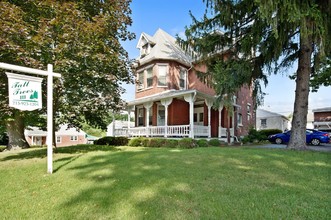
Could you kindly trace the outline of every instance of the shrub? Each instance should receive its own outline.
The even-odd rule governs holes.
[[[196,147],[196,143],[195,143],[194,139],[190,138],[183,138],[179,140],[178,143],[178,147],[181,148],[192,148]]]
[[[135,138],[131,138],[129,142],[128,141],[128,146],[138,147],[139,146],[147,147],[148,145],[149,139],[148,139],[144,137],[139,137]]]
[[[94,141],[94,144],[97,145],[105,145],[120,146],[127,145],[128,143],[128,138],[126,137],[116,137],[106,136]]]
[[[268,139],[268,136],[279,133],[282,133],[282,130],[278,129],[263,129],[265,130],[260,130],[258,131],[263,139],[266,140]]]
[[[207,140],[205,139],[201,139],[197,140],[197,146],[200,147],[208,147],[209,145]]]
[[[153,138],[149,139],[147,146],[148,147],[158,147],[156,148],[164,147],[166,142],[166,139],[158,138]]]
[[[220,146],[221,143],[220,140],[216,139],[213,139],[209,140],[209,145],[212,146]]]
[[[179,147],[178,146],[178,140],[172,139],[166,139],[166,141],[164,147],[173,148]]]

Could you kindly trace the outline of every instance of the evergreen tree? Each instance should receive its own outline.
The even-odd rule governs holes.
[[[306,135],[305,131],[306,127],[308,107],[308,97],[310,89],[317,90],[320,85],[330,85],[331,33],[330,1],[318,0],[233,0],[204,0],[207,7],[205,15],[201,20],[197,19],[192,15],[193,24],[186,28],[186,40],[180,40],[181,45],[189,51],[195,51],[198,58],[208,63],[208,71],[205,75],[222,99],[226,93],[228,98],[243,85],[248,84],[253,85],[258,104],[262,101],[263,94],[261,88],[261,83],[267,84],[267,78],[272,73],[278,73],[298,62],[298,68],[293,77],[296,81],[296,87],[292,126],[292,136],[287,148],[306,149]],[[232,82],[227,85],[226,81]]]

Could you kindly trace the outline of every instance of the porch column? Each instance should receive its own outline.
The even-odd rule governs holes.
[[[213,104],[213,101],[211,100],[205,99],[205,102],[208,108],[208,138],[211,138],[211,108]]]
[[[184,100],[187,102],[189,102],[190,106],[190,138],[194,138],[194,104],[196,93],[190,93],[192,94],[188,94],[184,96]]]
[[[222,130],[222,124],[221,126],[222,120],[222,116],[223,104],[220,104],[219,109],[219,128],[218,137],[221,138]]]
[[[128,126],[127,132],[127,136],[130,137],[130,119],[131,121],[130,117],[132,108],[134,108],[134,106],[128,106],[127,109],[128,118],[127,123],[128,121],[127,128]]]
[[[149,116],[150,108],[152,107],[153,103],[154,102],[146,102],[148,103],[144,103],[143,105],[146,110],[146,137],[149,137]]]
[[[172,102],[173,99],[172,98],[169,98],[161,100],[161,104],[165,107],[165,132],[164,137],[167,137],[168,131],[168,107]]]

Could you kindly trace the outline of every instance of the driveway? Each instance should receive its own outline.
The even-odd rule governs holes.
[[[307,144],[308,149],[314,151],[327,152],[331,152],[331,143],[327,144],[322,144],[318,146],[308,145]],[[269,143],[271,144],[266,144],[258,146],[255,147],[266,148],[271,148],[280,149],[284,149],[288,146],[284,144],[275,144]]]

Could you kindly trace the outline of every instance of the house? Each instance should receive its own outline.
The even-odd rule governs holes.
[[[288,118],[283,115],[273,112],[261,109],[257,109],[256,112],[256,128],[257,130],[270,129],[278,129],[284,131],[289,129],[289,125],[290,121]]]
[[[330,133],[331,133],[331,107],[327,107],[325,108],[313,109],[312,111],[314,116],[314,120],[313,122],[314,128],[322,131],[326,131]]]
[[[64,146],[68,146],[80,144],[86,144],[87,142],[87,134],[83,131],[72,127],[70,128],[69,129],[67,124],[60,126],[59,130],[55,132],[55,136],[56,146],[59,147]],[[47,131],[44,131],[36,127],[29,127],[29,128],[25,130],[25,137],[30,146],[39,145],[46,145],[46,143]]]
[[[213,106],[216,95],[214,90],[198,78],[196,70],[202,71],[206,71],[206,65],[194,62],[192,58],[182,50],[176,42],[176,39],[161,29],[158,29],[153,37],[143,32],[138,41],[137,47],[140,51],[140,55],[136,61],[136,82],[135,99],[127,104],[128,115],[132,110],[135,114],[135,122],[134,127],[128,127],[128,136],[165,137],[187,137],[196,138],[198,137],[226,139],[228,127],[233,141],[235,137],[246,135],[250,127],[255,125],[255,104],[252,94],[252,90],[247,86],[243,86],[234,99],[232,111],[228,111],[221,105],[217,110]]]

